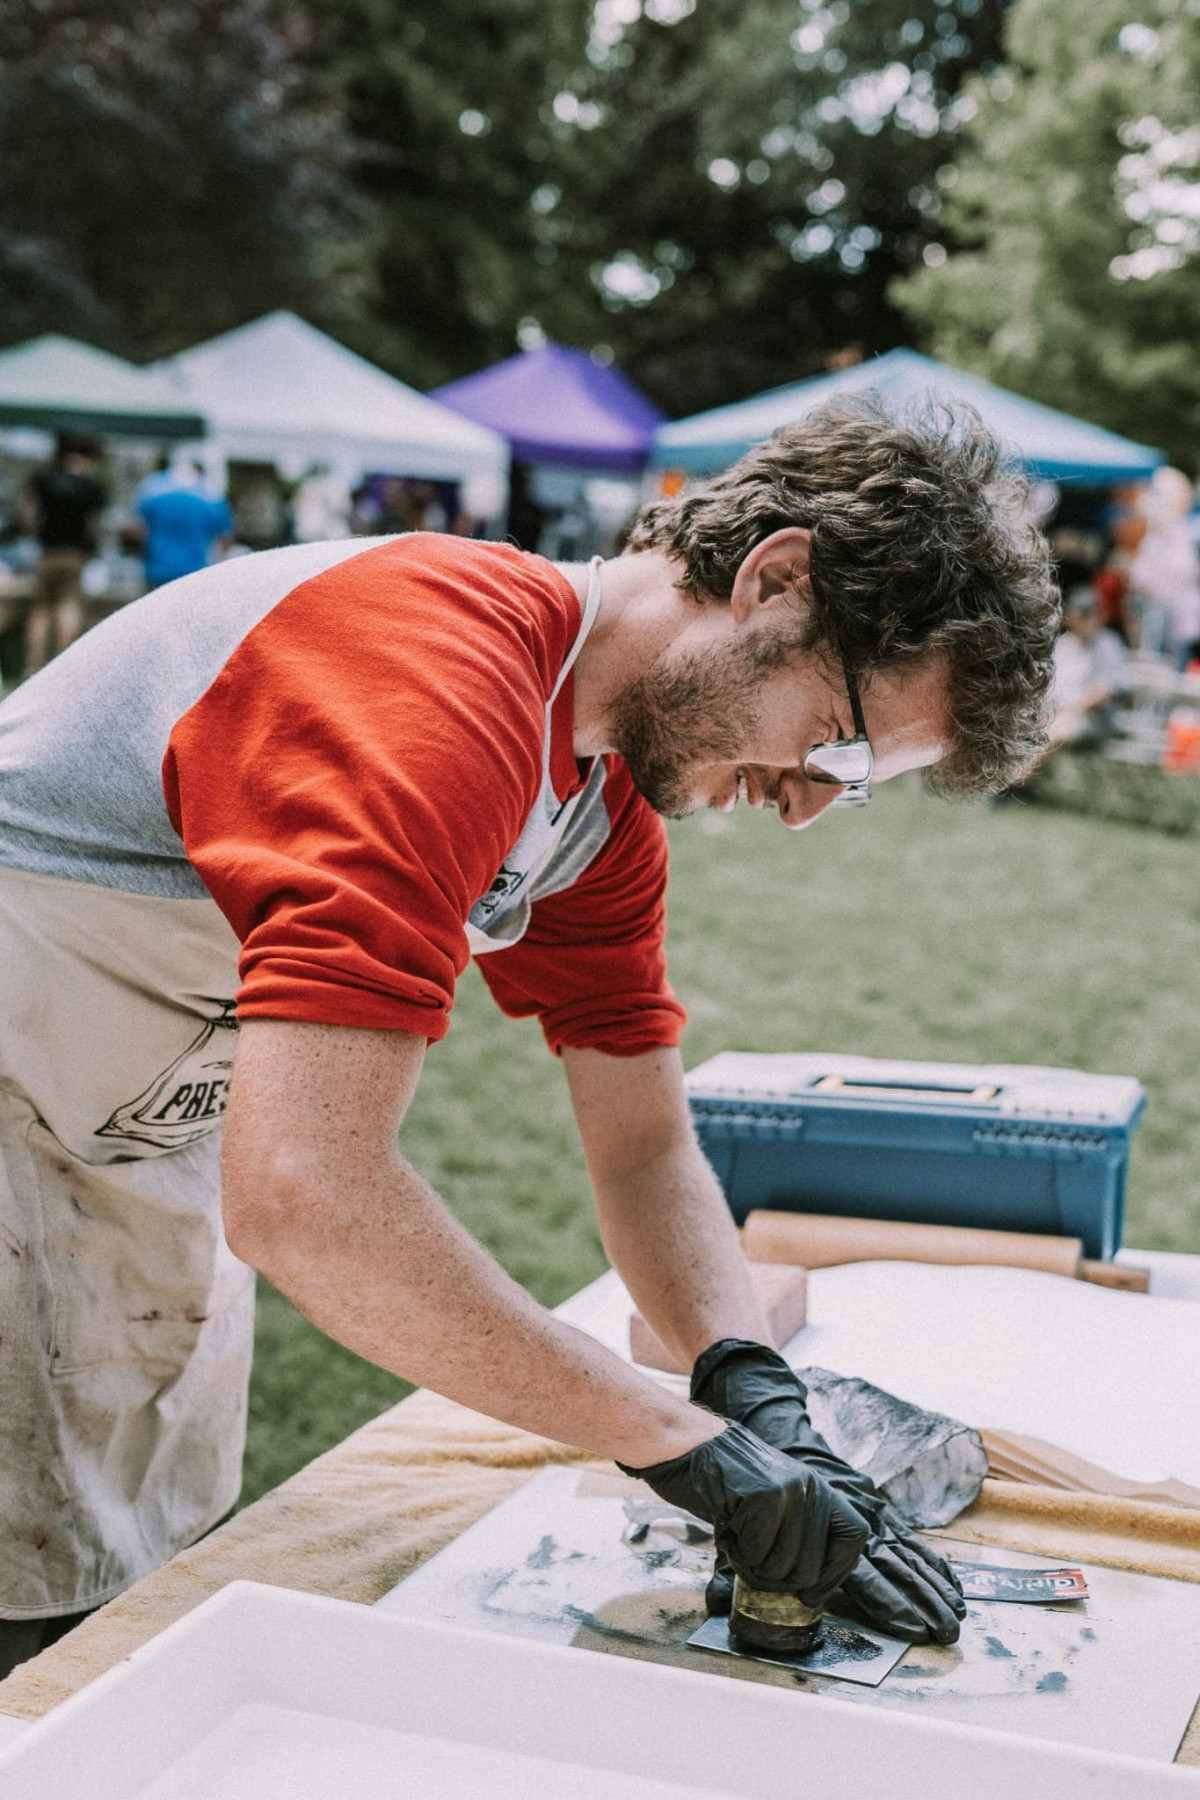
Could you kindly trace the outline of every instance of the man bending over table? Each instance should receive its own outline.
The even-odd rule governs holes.
[[[644,509],[620,558],[561,568],[508,546],[427,534],[310,544],[228,561],[167,585],[92,631],[0,708],[0,1504],[0,1642],[14,1661],[196,1539],[233,1505],[239,1488],[257,1268],[325,1332],[381,1366],[515,1425],[611,1457],[714,1525],[723,1574],[845,1606],[910,1639],[952,1640],[964,1607],[949,1569],[894,1519],[871,1484],[833,1456],[808,1424],[802,1385],[770,1349],[725,1202],[690,1126],[677,1047],[685,1016],[665,978],[666,817],[748,804],[798,831],[833,806],[863,806],[873,783],[922,767],[945,792],[982,795],[1005,787],[1038,755],[1058,617],[1045,551],[979,423],[940,415],[898,421],[871,402],[825,410],[775,435],[719,478]],[[692,1401],[679,1398],[537,1305],[461,1227],[405,1154],[404,1120],[428,1047],[447,1032],[456,981],[472,953],[505,1013],[536,1016],[566,1071],[607,1251],[650,1324],[694,1372]]]

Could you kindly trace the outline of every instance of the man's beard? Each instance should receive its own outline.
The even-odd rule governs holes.
[[[629,767],[635,785],[657,813],[672,818],[684,817],[700,804],[694,788],[702,768],[714,764],[737,764],[759,721],[761,689],[771,675],[790,664],[806,648],[798,621],[774,631],[756,630],[744,641],[687,654],[669,663],[662,658],[616,693],[608,707],[609,739]]]

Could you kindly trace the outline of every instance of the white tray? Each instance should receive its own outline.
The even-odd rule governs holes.
[[[852,1706],[832,1700],[601,1655],[405,1620],[363,1606],[235,1582],[0,1751],[0,1796],[8,1800],[362,1800],[755,1800],[858,1800],[870,1793],[896,1800],[962,1800],[966,1781],[973,1800],[1010,1800],[1014,1794],[1053,1793],[1055,1800],[1150,1800],[1200,1792],[1200,1777],[1182,1770]]]

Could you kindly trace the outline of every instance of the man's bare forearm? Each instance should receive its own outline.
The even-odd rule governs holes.
[[[683,1139],[649,1163],[615,1181],[597,1199],[605,1248],[649,1324],[686,1368],[713,1342],[729,1336],[767,1342],[767,1327],[728,1208],[712,1170],[693,1139]]]
[[[585,1335],[557,1320],[520,1288],[455,1220],[423,1178],[398,1153],[357,1168],[343,1155],[324,1168],[318,1159],[296,1168],[266,1207],[256,1205],[257,1225],[231,1234],[234,1249],[272,1281],[321,1329],[366,1359],[463,1404],[527,1430],[641,1467],[679,1455],[715,1434],[718,1421],[667,1393]],[[238,1183],[255,1177],[251,1160],[243,1170],[235,1119],[226,1155],[227,1207],[232,1218],[244,1211]]]
[[[766,1341],[767,1328],[722,1190],[697,1142],[690,1123],[678,1052],[665,1049],[634,1058],[617,1058],[590,1051],[570,1051],[564,1057],[597,1205],[604,1247],[648,1322],[686,1368],[711,1343],[728,1336]]]

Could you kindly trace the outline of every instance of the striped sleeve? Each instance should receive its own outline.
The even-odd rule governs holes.
[[[468,958],[464,921],[517,836],[540,787],[545,701],[577,623],[578,607],[569,589],[513,551],[414,537],[375,549],[296,588],[244,638],[219,675],[172,731],[163,773],[168,809],[193,866],[242,941],[238,1016],[400,1029],[435,1040],[447,1031],[456,982]]]

